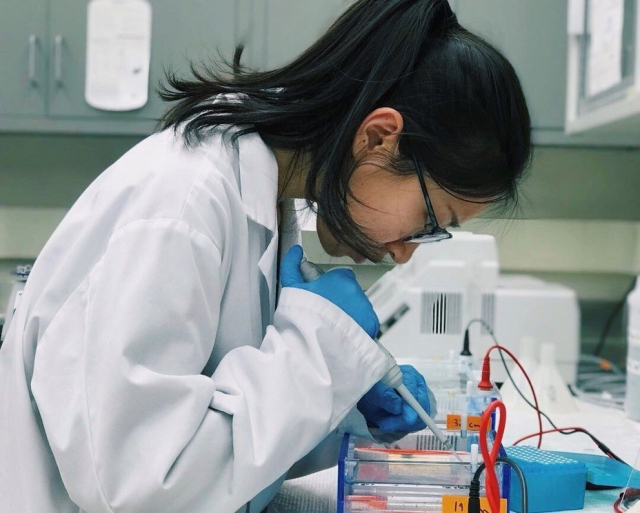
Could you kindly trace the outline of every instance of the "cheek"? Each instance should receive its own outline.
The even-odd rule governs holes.
[[[353,198],[349,198],[348,205],[350,215],[368,237],[381,245],[389,242],[396,241],[422,228],[426,220],[425,205],[418,179],[413,177],[399,177],[387,171],[383,171],[378,167],[371,167],[364,165],[357,169],[350,183],[351,191]]]
[[[375,242],[384,243],[394,239],[392,234],[395,233],[395,216],[389,214],[384,211],[380,211],[373,206],[366,206],[359,204],[354,204],[350,209],[350,213],[353,219],[361,228],[365,234]]]
[[[326,253],[332,256],[344,256],[342,249],[339,242],[333,237],[321,218],[318,218],[316,230],[319,241],[322,247]]]

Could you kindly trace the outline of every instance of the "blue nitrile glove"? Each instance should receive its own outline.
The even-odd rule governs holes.
[[[411,432],[420,430],[426,427],[415,411],[399,396],[395,390],[378,381],[362,398],[357,404],[357,408],[363,415],[369,424],[378,428],[383,432]],[[437,407],[435,397],[428,387],[422,375],[412,365],[400,365],[403,375],[403,383],[430,416],[435,416]]]
[[[303,255],[302,247],[296,244],[287,253],[282,260],[281,267],[281,283],[283,287],[292,287],[310,291],[323,297],[339,307],[351,317],[373,338],[378,335],[379,327],[379,320],[369,300],[358,283],[352,270],[344,268],[336,269],[328,272],[309,282],[305,281],[300,270],[300,265]]]

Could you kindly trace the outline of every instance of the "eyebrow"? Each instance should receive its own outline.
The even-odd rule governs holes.
[[[449,208],[451,215],[451,221],[449,225],[449,227],[455,228],[459,228],[460,226],[458,218],[456,214],[450,206]]]

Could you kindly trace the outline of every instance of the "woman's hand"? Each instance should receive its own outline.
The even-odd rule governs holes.
[[[357,404],[358,409],[363,415],[369,424],[375,426],[385,433],[398,432],[414,432],[425,428],[426,426],[413,409],[399,396],[395,390],[379,381],[369,390]],[[435,416],[437,407],[435,397],[428,387],[423,376],[411,365],[400,365],[403,375],[403,383],[430,416]]]
[[[344,268],[335,269],[324,274],[312,281],[306,282],[300,270],[300,265],[303,255],[302,247],[296,244],[288,252],[282,260],[281,267],[281,282],[283,287],[292,287],[306,290],[321,296],[336,305],[351,317],[374,339],[377,335],[380,327],[378,318],[369,300],[358,283],[352,270]]]

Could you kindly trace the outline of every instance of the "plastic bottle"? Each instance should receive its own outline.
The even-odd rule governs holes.
[[[540,409],[546,413],[568,413],[577,411],[577,407],[574,400],[565,383],[556,365],[555,350],[555,344],[549,343],[543,343],[540,349],[540,360],[538,369],[532,378],[533,385],[536,391]]]
[[[640,279],[637,279],[635,288],[629,295],[627,299],[628,313],[628,330],[627,334],[628,346],[627,364],[626,369],[627,376],[625,406],[625,410],[628,416],[633,420],[640,421]]]
[[[466,387],[467,405],[467,419],[470,424],[474,424],[479,428],[479,421],[484,411],[492,402],[501,398],[501,394],[495,386],[492,390],[484,390],[478,389],[477,384],[469,380]],[[492,414],[492,422],[491,429],[495,428],[495,411]]]

